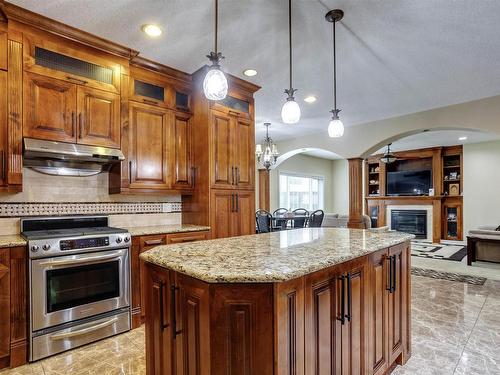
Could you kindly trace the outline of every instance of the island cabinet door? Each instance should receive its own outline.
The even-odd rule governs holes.
[[[146,316],[145,326],[146,334],[146,361],[147,375],[171,375],[175,374],[174,358],[175,358],[173,339],[174,333],[172,329],[173,323],[172,315],[173,311],[172,298],[172,286],[173,288],[172,275],[168,270],[146,263],[146,301],[148,314]]]
[[[210,373],[210,337],[209,288],[208,284],[192,278],[176,273],[176,283],[172,290],[172,328],[175,358],[175,375],[189,375],[206,374]]]
[[[408,352],[409,341],[407,325],[409,324],[407,307],[409,295],[408,274],[408,246],[407,242],[399,245],[389,248],[389,258],[390,268],[389,273],[392,273],[391,282],[391,289],[388,299],[388,331],[389,353],[389,360],[392,364],[403,351]]]
[[[386,250],[382,250],[371,255],[369,269],[370,286],[369,303],[369,332],[368,353],[371,372],[374,375],[384,375],[389,365],[388,342],[388,301],[390,286],[389,272],[390,264],[390,259]]]

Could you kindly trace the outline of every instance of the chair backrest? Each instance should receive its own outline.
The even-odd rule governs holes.
[[[272,217],[270,213],[264,210],[257,210],[255,214],[257,230],[257,233],[266,233],[271,232],[271,229]]]
[[[285,208],[279,208],[277,209],[273,212],[273,216],[282,216],[289,211]]]
[[[296,228],[301,228],[305,227],[307,222],[307,218],[303,217],[305,218],[297,218],[293,220],[293,227]],[[293,212],[296,215],[300,215],[309,216],[309,212],[305,209],[301,208],[300,208],[293,210]]]
[[[309,223],[309,227],[321,227],[324,216],[324,211],[322,210],[317,210],[310,214]]]

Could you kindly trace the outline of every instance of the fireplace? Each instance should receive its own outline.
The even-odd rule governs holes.
[[[393,209],[391,212],[391,229],[403,232],[410,233],[415,235],[417,239],[427,239],[428,235],[427,230],[427,210],[415,210]]]

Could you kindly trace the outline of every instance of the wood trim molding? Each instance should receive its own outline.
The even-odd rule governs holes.
[[[363,211],[363,158],[352,158],[348,159],[349,179],[349,216],[348,227],[362,229],[363,225],[362,215]]]
[[[130,61],[130,65],[141,68],[149,70],[172,77],[173,77],[188,83],[192,81],[192,77],[188,74],[179,70],[175,69],[154,61],[145,58],[140,56],[134,56]]]
[[[270,171],[263,169],[258,169],[259,177],[259,187],[258,185],[259,193],[259,197],[258,208],[268,211],[270,210]]]
[[[138,51],[132,49],[81,30],[33,12],[10,3],[4,1],[3,12],[8,20],[14,20],[63,37],[101,50],[125,58],[130,59],[138,55]]]
[[[6,23],[8,20],[4,10],[4,1],[2,0],[0,0],[0,22],[2,22]]]
[[[9,67],[8,72],[8,120],[7,124],[8,130],[8,152],[9,158],[7,168],[7,181],[8,185],[22,185],[22,135],[23,119],[22,106],[23,102],[22,91],[22,77],[23,73],[22,60],[22,44],[8,39],[8,63]]]

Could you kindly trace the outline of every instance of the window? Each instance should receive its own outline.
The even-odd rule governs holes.
[[[280,172],[279,177],[279,206],[283,208],[293,209],[302,208],[312,211],[324,208],[324,178],[315,176],[300,175],[283,172]]]

